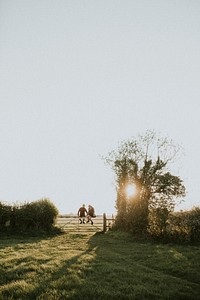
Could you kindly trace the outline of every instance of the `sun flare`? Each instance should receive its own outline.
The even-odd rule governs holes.
[[[137,191],[136,185],[134,184],[128,184],[128,186],[126,188],[126,193],[128,197],[132,197],[135,196],[135,195]]]

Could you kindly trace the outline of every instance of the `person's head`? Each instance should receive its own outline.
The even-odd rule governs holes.
[[[85,207],[85,204],[81,205],[84,207]]]

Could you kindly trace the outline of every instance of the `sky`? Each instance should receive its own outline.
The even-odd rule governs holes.
[[[105,213],[110,214],[115,213],[116,194],[113,171],[100,158],[118,147],[119,142],[144,133],[148,130],[154,130],[172,139],[183,147],[184,153],[174,167],[176,174],[182,178],[187,190],[185,201],[176,209],[189,209],[200,204],[200,154],[200,83],[200,1],[178,0],[52,0],[0,0],[0,200],[10,204],[29,202],[47,197],[55,204],[60,213],[75,213],[82,204],[94,206],[97,214]]]

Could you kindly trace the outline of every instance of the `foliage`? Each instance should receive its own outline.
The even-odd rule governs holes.
[[[157,214],[159,213],[159,209],[161,209],[160,213],[165,210],[169,211],[173,211],[177,199],[185,196],[185,187],[179,176],[172,175],[169,170],[170,163],[174,162],[178,155],[180,150],[179,146],[174,145],[172,141],[166,138],[161,138],[153,131],[147,131],[144,136],[140,136],[136,139],[133,138],[127,141],[123,141],[119,146],[117,150],[110,152],[106,158],[104,158],[107,164],[109,164],[114,171],[116,176],[116,185],[117,193],[116,206],[118,214],[116,221],[116,226],[134,232],[139,232],[143,233],[147,232],[149,221],[149,214],[150,210],[157,210]],[[131,198],[127,196],[125,192],[127,185],[133,183],[137,186],[137,194]]]
[[[6,230],[9,226],[10,225],[11,211],[11,207],[8,205],[4,204],[0,202],[0,231],[6,231]]]
[[[179,212],[175,212],[170,214],[167,223],[168,223],[166,229],[167,229],[166,233],[169,240],[173,241],[177,241],[190,242],[195,243],[200,242],[200,207],[194,207],[192,210]]]
[[[48,199],[42,199],[34,202],[11,206],[0,206],[0,212],[2,217],[1,220],[1,230],[4,231],[7,229],[7,231],[18,233],[21,232],[21,233],[49,231],[53,229],[53,226],[58,215],[58,211],[54,204]],[[6,225],[9,221],[9,226],[6,227]]]
[[[149,217],[148,232],[152,237],[162,239],[166,239],[167,226],[167,222],[169,217],[170,212],[166,207],[162,208],[163,207],[156,207],[158,208],[151,209],[149,212]]]

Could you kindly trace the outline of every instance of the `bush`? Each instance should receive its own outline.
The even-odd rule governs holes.
[[[118,213],[116,217],[115,224],[115,229],[117,229],[129,232],[133,234],[140,235],[146,235],[147,231],[148,223],[148,211],[146,203],[142,203],[138,200],[139,201],[131,201],[124,210],[121,209]]]
[[[166,231],[167,223],[170,211],[166,208],[164,208],[158,207],[160,208],[155,208],[150,210],[148,219],[149,219],[148,233],[153,237],[158,238],[165,238],[166,236]]]
[[[148,237],[164,242],[193,243],[200,243],[200,207],[196,207],[189,211],[171,212],[166,208],[153,208],[149,211],[148,222]],[[126,231],[130,232],[136,236],[146,236],[145,233],[146,222],[143,220],[146,220],[146,214],[143,215],[144,210],[139,206],[135,206],[129,207],[128,211],[122,215],[122,213],[116,217],[116,223],[113,229]]]
[[[0,231],[6,231],[10,224],[11,212],[11,207],[0,202]]]
[[[191,211],[191,212],[188,217],[188,222],[190,226],[190,239],[192,242],[199,241],[200,241],[200,208],[196,207]]]
[[[47,231],[50,231],[55,223],[55,221],[58,216],[58,211],[54,204],[49,200],[47,199],[43,199],[33,203],[31,208],[32,210],[35,214],[36,215],[34,221],[35,221],[36,229]]]
[[[148,224],[148,220],[147,215],[148,217],[148,211],[146,207],[139,202],[136,202],[129,205],[127,216],[127,230],[128,232],[132,232],[133,234],[146,235],[147,231]]]
[[[189,211],[177,212],[176,212],[170,215],[169,219],[168,220],[167,230],[167,234],[170,240],[175,241],[190,242],[194,243],[196,242],[200,242],[200,208],[196,207]]]
[[[0,226],[1,230],[5,232],[6,229],[13,233],[22,233],[49,232],[53,230],[56,219],[58,216],[58,210],[52,202],[48,199],[42,199],[37,201],[20,205],[8,206],[4,205],[0,205],[0,215],[1,219]],[[8,221],[10,226],[6,228],[6,224],[8,224]]]

